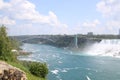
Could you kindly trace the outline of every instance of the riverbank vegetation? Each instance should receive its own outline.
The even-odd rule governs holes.
[[[28,80],[45,80],[48,73],[48,69],[46,64],[44,63],[37,62],[33,62],[21,61],[17,60],[17,54],[16,54],[13,52],[11,51],[14,50],[19,49],[19,46],[15,40],[9,38],[7,34],[6,28],[3,24],[0,28],[0,60],[7,62],[9,64],[22,70],[25,72]]]

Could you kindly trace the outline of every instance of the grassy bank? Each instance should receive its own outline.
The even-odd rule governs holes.
[[[29,69],[24,66],[23,66],[21,62],[13,62],[7,61],[7,63],[22,70],[25,72],[28,79],[29,80],[46,80],[46,79],[38,77],[30,73]]]

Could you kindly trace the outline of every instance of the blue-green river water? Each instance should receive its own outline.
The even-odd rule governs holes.
[[[106,57],[94,56],[90,56],[85,53],[81,52],[77,52],[65,49],[53,47],[53,46],[46,45],[34,44],[24,44],[21,48],[26,51],[33,52],[33,53],[27,56],[19,56],[18,58],[21,60],[30,60],[35,61],[46,62],[48,65],[49,69],[48,80],[120,80],[120,59],[118,58]]]

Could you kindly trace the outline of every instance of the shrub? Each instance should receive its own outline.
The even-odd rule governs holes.
[[[29,68],[30,72],[34,75],[41,77],[41,78],[45,78],[46,77],[48,73],[48,69],[46,63],[35,62],[31,62]]]

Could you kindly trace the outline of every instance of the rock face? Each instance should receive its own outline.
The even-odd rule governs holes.
[[[0,80],[27,80],[25,73],[26,72],[21,71],[21,70],[6,63],[2,61],[0,61]]]

